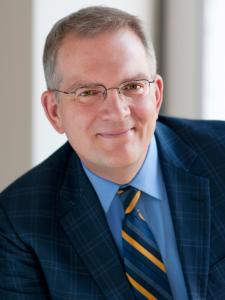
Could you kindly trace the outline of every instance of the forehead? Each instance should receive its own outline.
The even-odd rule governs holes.
[[[119,30],[121,31],[103,33],[93,37],[79,37],[74,34],[71,34],[65,37],[58,52],[57,59],[57,72],[59,72],[64,80],[76,80],[77,77],[90,78],[94,77],[99,80],[116,77],[131,76],[136,73],[145,72],[149,71],[148,58],[146,50],[138,36],[133,32],[129,30]]]

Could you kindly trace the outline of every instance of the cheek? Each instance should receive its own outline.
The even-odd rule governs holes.
[[[136,113],[137,118],[141,124],[146,125],[150,125],[155,123],[158,116],[157,110],[155,105],[154,100],[151,100],[139,105],[135,110],[135,115]]]
[[[62,121],[65,132],[70,142],[71,142],[78,145],[84,143],[88,136],[90,137],[91,135],[91,125],[93,121],[93,116],[87,113],[87,111],[83,112],[78,109],[74,109],[70,108],[72,109],[66,109],[62,115]]]
[[[143,148],[144,149],[150,142],[155,130],[156,122],[158,116],[157,112],[156,107],[153,102],[150,102],[146,105],[139,105],[137,110],[136,110],[137,130],[138,135],[140,140],[140,142]]]

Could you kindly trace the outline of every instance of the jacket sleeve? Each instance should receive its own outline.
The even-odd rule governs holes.
[[[0,299],[9,300],[23,300],[50,299],[44,280],[44,277],[39,267],[38,261],[35,255],[17,234],[4,210],[0,207]]]

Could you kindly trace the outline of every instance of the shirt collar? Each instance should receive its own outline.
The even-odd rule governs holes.
[[[108,211],[110,206],[113,199],[119,188],[119,185],[108,180],[95,174],[89,169],[85,166],[83,162],[82,161],[82,165],[85,172],[93,186],[98,196],[102,206],[106,214]],[[107,194],[107,198],[106,196]]]
[[[144,162],[142,166],[134,178],[130,183],[130,185],[131,185],[145,193],[153,197],[158,199],[162,199],[163,197],[161,190],[162,183],[162,179],[160,175],[159,177],[160,171],[160,166],[159,161],[156,141],[154,135],[153,137],[150,146],[149,146],[147,154]]]
[[[154,135],[151,142],[148,148],[147,154],[144,162],[135,177],[131,181],[128,185],[132,185],[132,186],[153,197],[157,199],[163,199],[162,188],[161,189],[162,183],[162,179],[160,175],[159,177],[160,171],[160,166],[158,156],[157,146]],[[119,185],[108,180],[98,176],[90,170],[82,163],[83,168],[85,172],[93,186],[98,196],[105,213],[107,213],[114,197],[116,193],[119,188]]]

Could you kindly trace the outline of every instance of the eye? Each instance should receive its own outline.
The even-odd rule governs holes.
[[[122,88],[123,91],[135,91],[142,90],[144,86],[142,82],[132,82],[125,84]]]
[[[145,84],[141,81],[132,81],[134,82],[130,82],[123,85],[121,89],[121,93],[128,97],[135,97],[143,95],[145,91]]]
[[[77,90],[77,96],[80,97],[91,97],[96,96],[102,93],[101,92],[101,91],[97,89],[81,89]]]

